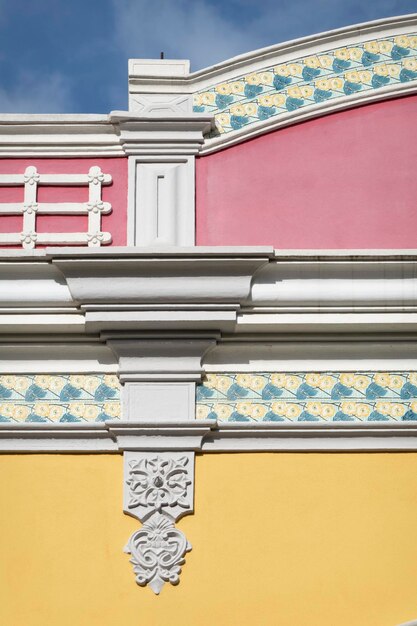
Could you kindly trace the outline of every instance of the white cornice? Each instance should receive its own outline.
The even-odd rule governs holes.
[[[28,424],[0,423],[0,453],[37,452],[53,453],[58,452],[102,453],[119,452],[118,447],[113,437],[111,437],[107,428],[101,424],[92,423],[88,425],[68,424],[38,424],[34,425]]]
[[[180,114],[166,114],[142,116],[132,112],[120,111],[113,111],[109,117],[110,122],[118,129],[119,140],[125,154],[132,155],[138,154],[143,155],[196,154],[200,151],[204,141],[204,135],[214,128],[213,116],[207,114],[203,115],[190,113],[186,115]]]
[[[280,333],[331,333],[414,332],[417,324],[417,251],[342,251],[273,252],[270,248],[196,248],[153,248],[63,249],[51,248],[33,253],[15,251],[2,255],[0,278],[0,330],[9,333],[45,333],[48,326],[56,333],[90,333],[97,336],[101,332],[177,332],[181,335],[191,331],[259,336]]]
[[[257,71],[267,65],[273,64],[278,55],[280,61],[286,61],[303,53],[312,55],[327,49],[336,43],[341,46],[355,43],[377,36],[383,36],[390,33],[405,34],[413,31],[417,26],[417,13],[380,19],[348,26],[284,42],[245,53],[239,55],[186,75],[164,77],[157,73],[140,77],[132,74],[130,79],[133,85],[141,85],[141,90],[151,82],[165,85],[167,91],[176,91],[179,85],[184,88],[188,87],[190,92],[194,92],[220,76],[222,80],[227,80],[241,73],[243,67],[245,72]],[[131,59],[131,64],[139,60]]]
[[[155,422],[115,422],[107,422],[106,426],[111,436],[116,439],[119,451],[130,450],[187,450],[198,451],[202,449],[204,439],[218,426],[214,420],[186,420],[188,421],[166,422],[161,421]]]
[[[203,135],[211,130],[214,118],[210,115],[192,114],[177,114],[154,116],[141,116],[131,112],[115,111],[107,115],[70,115],[0,114],[0,158],[33,157],[114,157],[140,153],[165,155],[170,152],[174,153],[195,154],[199,152],[204,140]]]
[[[34,328],[29,336],[20,335],[20,341],[6,333],[0,344],[0,375],[15,374],[52,374],[56,375],[83,372],[87,374],[106,373],[117,373],[117,362],[110,348],[97,340],[93,341],[84,335],[71,337],[59,334],[54,338],[50,333],[42,339],[42,335],[37,336],[37,341],[33,341]]]
[[[124,156],[124,152],[120,144],[116,128],[110,123],[108,115],[66,115],[0,114],[0,157],[4,158],[11,157],[53,157]]]
[[[395,423],[315,423],[311,425],[297,422],[292,424],[262,423],[220,423],[213,420],[191,420],[183,422],[111,422],[85,425],[71,424],[30,425],[26,424],[0,424],[0,453],[33,452],[59,452],[120,453],[126,450],[191,450],[205,452],[306,452],[417,451],[417,425],[403,422]]]
[[[219,251],[215,257],[201,254],[190,248],[179,255],[164,251],[156,254],[136,254],[131,248],[122,256],[115,253],[101,257],[90,255],[74,255],[70,258],[59,253],[52,253],[52,263],[64,276],[75,302],[86,304],[93,303],[97,304],[160,303],[206,303],[239,304],[249,296],[253,274],[267,263],[272,252],[269,248],[251,250],[249,247],[242,255],[223,255]]]
[[[356,423],[339,423],[307,425],[297,422],[289,425],[272,423],[241,424],[225,423],[218,425],[218,429],[213,430],[204,442],[203,447],[203,452],[262,451],[302,452],[313,451],[319,452],[342,451],[407,451],[417,450],[417,425],[408,423],[386,424],[368,422]]]

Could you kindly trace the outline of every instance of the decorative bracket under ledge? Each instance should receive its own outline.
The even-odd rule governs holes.
[[[193,513],[194,489],[194,472],[195,450],[201,449],[203,438],[210,432],[213,425],[209,423],[190,420],[181,424],[180,429],[171,424],[145,423],[109,423],[111,433],[117,440],[118,448],[124,450],[124,512],[143,522],[142,527],[131,535],[125,547],[125,552],[131,555],[130,562],[132,563],[137,583],[142,586],[149,585],[155,593],[159,594],[165,582],[178,585],[181,568],[185,561],[185,554],[191,550],[191,545],[183,533],[175,527],[175,522],[182,516]]]
[[[177,584],[186,553],[191,550],[191,545],[181,531],[175,527],[175,521],[184,515],[193,513],[194,473],[194,452],[125,452],[124,511],[143,522],[143,526],[132,534],[125,548],[125,552],[130,554],[137,583],[142,586],[149,585],[155,593],[159,594],[165,582]]]

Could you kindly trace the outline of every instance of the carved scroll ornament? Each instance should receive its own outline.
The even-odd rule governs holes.
[[[125,552],[131,555],[131,560],[137,583],[142,586],[149,585],[155,593],[159,594],[165,582],[177,585],[186,552],[191,551],[191,546],[182,532],[175,527],[175,521],[181,516],[192,512],[193,500],[193,467],[194,457],[193,453],[162,452],[158,453],[134,452],[125,452],[125,512],[135,517],[143,522],[143,526],[131,536],[125,548]]]

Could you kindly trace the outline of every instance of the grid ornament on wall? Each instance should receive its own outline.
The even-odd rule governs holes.
[[[40,174],[35,166],[28,166],[23,174],[0,174],[0,187],[9,186],[24,186],[23,202],[17,203],[0,203],[0,221],[2,215],[22,215],[22,231],[11,233],[0,232],[0,245],[20,245],[24,248],[31,249],[39,245],[55,244],[60,245],[87,245],[91,247],[99,247],[103,244],[111,244],[111,233],[101,231],[101,215],[110,213],[112,208],[110,203],[101,201],[102,185],[109,185],[112,181],[111,175],[103,173],[99,166],[92,166],[87,174]],[[88,232],[37,232],[37,216],[42,214],[53,215],[88,215]],[[37,197],[39,185],[52,186],[88,186],[88,201],[83,203],[78,202],[72,203],[38,202]]]

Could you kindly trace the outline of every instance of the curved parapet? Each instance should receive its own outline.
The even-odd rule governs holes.
[[[193,94],[193,108],[196,113],[214,115],[216,127],[207,139],[202,152],[211,152],[272,130],[322,115],[384,99],[416,93],[417,89],[417,14],[387,19],[341,29],[277,45],[246,54],[184,77],[181,82],[187,83]]]

